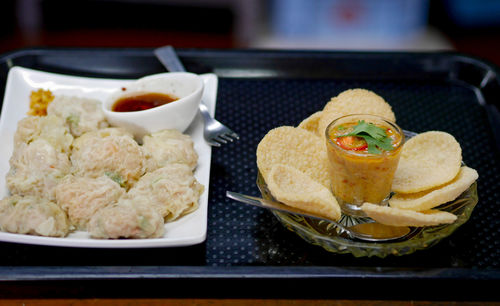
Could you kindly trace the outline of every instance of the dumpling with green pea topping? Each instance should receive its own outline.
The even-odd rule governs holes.
[[[166,129],[143,137],[143,143],[142,148],[146,158],[146,163],[147,171],[150,172],[173,163],[180,163],[188,165],[193,170],[196,168],[198,160],[198,155],[194,148],[194,143],[191,137],[174,129]]]
[[[66,237],[70,229],[70,224],[63,210],[55,203],[44,198],[36,196],[26,196],[14,195],[5,198],[0,201],[0,230],[13,233],[25,234],[54,237]]]
[[[24,144],[28,144],[33,141],[40,138],[45,140],[51,144],[58,152],[68,153],[70,152],[72,143],[74,138],[65,124],[63,119],[54,115],[48,115],[46,116],[29,116],[22,119],[18,122],[16,131],[14,135],[14,150]]]
[[[133,200],[122,198],[116,203],[102,208],[93,215],[88,224],[88,230],[92,238],[105,239],[133,238],[137,239],[154,238],[162,237],[165,231],[163,217],[146,201],[137,199]]]
[[[87,132],[104,128],[109,125],[101,108],[101,102],[97,100],[93,99],[71,96],[57,95],[47,108],[47,115],[55,115],[63,119],[71,132],[73,136],[77,137]]]
[[[112,128],[105,129],[86,133],[76,139],[73,144],[73,150],[71,155],[72,169],[72,173],[77,176],[83,176],[96,178],[101,176],[106,175],[117,183],[126,188],[130,188],[145,172],[145,157],[138,143],[128,134],[120,129]]]
[[[55,186],[71,171],[71,164],[67,154],[60,152],[45,139],[39,138],[27,144],[23,143],[15,150],[9,161],[10,168],[6,176],[7,187],[12,194],[39,196],[51,200],[55,200]]]
[[[70,221],[77,229],[86,230],[88,222],[95,213],[100,209],[109,205],[116,203],[121,196],[125,194],[125,190],[118,184],[106,175],[97,178],[83,177],[76,177],[72,175],[67,175],[56,187],[55,193],[56,195],[56,202],[67,214]]]
[[[177,219],[181,216],[191,212],[198,208],[198,201],[204,190],[204,186],[197,181],[190,167],[185,164],[172,164],[158,169],[152,172],[147,173],[138,181],[134,187],[130,189],[125,197],[133,200],[141,201],[146,200],[158,213],[164,217],[166,221],[172,221]]]

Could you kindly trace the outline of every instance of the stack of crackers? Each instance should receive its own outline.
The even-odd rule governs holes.
[[[340,206],[330,190],[329,163],[326,150],[325,131],[328,124],[337,118],[351,114],[366,114],[377,115],[396,123],[396,118],[391,107],[382,97],[371,91],[363,89],[349,89],[333,98],[320,110],[302,121],[297,127],[283,126],[273,129],[266,134],[257,147],[257,165],[272,195],[279,201],[285,204],[327,217],[333,220],[339,220],[341,216]],[[429,131],[418,135],[410,139],[404,144],[392,187],[394,194],[389,201],[389,207],[365,202],[361,208],[367,215],[379,223],[395,226],[412,226],[419,227],[453,223],[457,217],[451,213],[439,210],[439,206],[455,199],[471,186],[478,178],[477,170],[462,165],[462,151],[460,145],[452,135],[441,131]]]

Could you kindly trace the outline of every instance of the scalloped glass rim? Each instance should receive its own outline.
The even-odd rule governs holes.
[[[454,200],[435,208],[453,213],[457,216],[457,220],[451,224],[445,224],[437,226],[425,227],[413,235],[404,240],[399,240],[391,242],[365,242],[347,238],[340,236],[334,231],[328,231],[328,235],[317,230],[321,227],[317,220],[287,213],[272,211],[277,218],[286,228],[295,233],[307,242],[321,247],[330,252],[343,254],[350,253],[356,257],[370,257],[374,256],[383,258],[389,255],[401,256],[410,254],[416,251],[428,248],[436,244],[444,238],[452,234],[455,230],[466,222],[470,217],[474,208],[478,202],[477,185],[475,181],[470,187]],[[258,170],[257,185],[264,199],[274,200],[267,188],[267,184]],[[416,133],[405,131],[410,137],[416,135]]]

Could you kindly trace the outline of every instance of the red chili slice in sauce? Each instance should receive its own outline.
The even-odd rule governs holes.
[[[367,149],[368,146],[366,141],[363,138],[354,136],[342,136],[335,138],[336,143],[342,148],[346,150],[349,150],[358,151]]]

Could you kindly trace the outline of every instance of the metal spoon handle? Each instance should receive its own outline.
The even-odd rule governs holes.
[[[154,50],[155,55],[170,72],[186,72],[186,70],[176,53],[176,52],[172,46],[163,46],[165,47],[158,48]]]
[[[307,217],[325,221],[332,223],[344,231],[350,236],[352,237],[351,231],[339,223],[329,219],[304,211],[300,209],[282,204],[278,202],[266,200],[266,199],[250,196],[230,191],[226,191],[226,195],[227,197],[237,201],[255,206],[279,211],[289,213],[291,213]]]
[[[289,213],[295,214],[328,222],[334,224],[338,229],[349,237],[371,242],[380,242],[389,241],[402,238],[412,233],[417,231],[417,229],[412,230],[407,227],[397,227],[380,224],[372,221],[347,227],[337,222],[309,212],[304,211],[300,209],[279,203],[279,202],[237,193],[236,192],[226,191],[226,195],[227,197],[240,202],[263,208]]]

